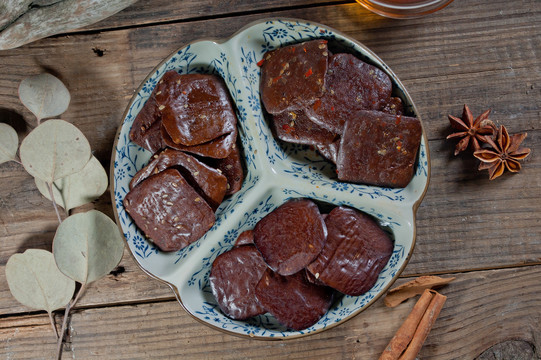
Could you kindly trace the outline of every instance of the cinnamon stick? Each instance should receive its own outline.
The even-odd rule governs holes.
[[[413,360],[420,350],[444,304],[446,297],[433,290],[426,289],[404,322],[383,352],[378,360]]]
[[[389,307],[394,307],[406,300],[419,294],[421,294],[427,289],[433,289],[447,284],[455,279],[455,277],[443,278],[436,276],[420,276],[420,277],[396,287],[390,290],[385,297],[384,300],[385,305]]]

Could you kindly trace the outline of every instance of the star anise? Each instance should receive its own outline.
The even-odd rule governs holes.
[[[487,136],[486,141],[493,149],[481,149],[474,152],[474,156],[482,161],[478,170],[489,169],[489,179],[492,180],[502,175],[506,168],[511,172],[518,172],[521,168],[519,161],[524,159],[529,155],[531,150],[528,148],[520,147],[520,145],[526,137],[528,133],[509,135],[505,126],[501,125],[498,131],[496,142]]]
[[[471,141],[471,146],[474,152],[481,148],[479,142],[485,142],[485,136],[494,134],[496,127],[492,121],[487,118],[490,113],[490,109],[483,113],[474,120],[471,112],[467,105],[464,106],[462,118],[460,119],[451,115],[448,115],[449,120],[453,128],[460,131],[447,136],[447,139],[453,138],[462,137],[456,146],[454,154],[455,155],[462,151],[466,150]]]

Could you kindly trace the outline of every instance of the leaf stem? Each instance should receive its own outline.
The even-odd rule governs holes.
[[[52,203],[59,221],[59,223],[62,223],[62,219],[59,212],[58,207],[58,206],[55,200],[52,185],[54,184],[50,183],[47,183],[47,186]]]
[[[84,291],[86,287],[86,284],[82,284],[82,285],[77,294],[75,298],[68,303],[65,310],[64,315],[62,326],[60,334],[61,334],[58,338],[57,347],[57,351],[56,360],[60,360],[62,356],[62,347],[66,331],[69,314],[72,308],[76,303],[81,295]]]
[[[51,324],[56,336],[56,340],[57,339],[59,338],[59,334],[55,324],[54,319],[52,315],[52,312],[48,312],[49,317]]]

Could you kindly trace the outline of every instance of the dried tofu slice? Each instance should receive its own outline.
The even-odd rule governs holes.
[[[331,56],[325,82],[325,93],[313,104],[306,108],[306,113],[313,121],[335,133],[342,134],[345,121],[353,116],[360,110],[366,109],[373,110],[380,110],[388,103],[391,97],[392,83],[388,75],[375,66],[368,64],[350,54],[340,53]]]
[[[229,317],[233,319],[242,320],[265,313],[266,311],[259,302],[255,294],[255,289],[267,266],[257,249],[252,245],[244,245],[232,249],[218,256],[212,264],[209,280],[212,292],[216,299],[221,310]]]
[[[164,147],[162,140],[160,129],[161,123],[161,114],[158,108],[155,97],[155,91],[154,91],[139,112],[134,121],[129,134],[131,140],[140,146],[154,153]]]
[[[303,110],[290,110],[273,116],[273,125],[276,136],[280,139],[287,142],[308,145],[322,145],[331,143],[335,139],[336,135],[335,133],[331,132],[312,121],[306,116]]]
[[[219,170],[227,179],[227,188],[226,195],[231,195],[237,192],[241,189],[244,179],[244,171],[240,149],[237,143],[233,145],[231,151],[228,156],[222,159],[204,159],[210,166]]]
[[[221,203],[227,191],[227,178],[219,171],[203,163],[196,158],[179,150],[170,149],[166,149],[153,157],[150,162],[142,169],[135,174],[130,183],[130,189],[134,188],[139,183],[150,176],[169,168],[176,168],[181,174],[194,189],[200,193],[210,206],[215,210]]]
[[[341,140],[337,163],[337,171],[339,180],[389,187],[406,187],[413,177],[416,157],[420,145],[422,134],[422,127],[420,121],[416,118],[373,111],[360,111],[346,122],[345,130]]]
[[[214,75],[192,74],[181,75],[172,70],[165,74],[156,87],[156,101],[161,112],[163,125],[173,142],[185,146],[193,146],[209,142],[233,131],[236,127],[237,119],[226,85],[220,77]]]
[[[381,111],[384,112],[391,114],[398,115],[403,115],[404,113],[404,105],[400,97],[392,97],[389,101],[383,108]]]
[[[235,243],[235,246],[239,246],[243,245],[254,244],[254,239],[253,230],[246,230],[239,235]]]
[[[303,108],[311,104],[322,95],[325,82],[325,76],[329,54],[326,40],[319,39],[287,46],[268,52],[264,55],[261,70],[260,89],[262,101],[268,113],[276,114],[289,110]]]
[[[340,148],[340,138],[337,138],[336,140],[331,143],[322,145],[316,145],[316,147],[319,153],[325,158],[335,164],[336,164],[338,156],[339,146]]]
[[[164,144],[171,148],[210,158],[221,159],[227,158],[230,154],[235,146],[237,135],[237,129],[236,127],[230,132],[206,143],[192,146],[187,146],[174,143],[167,132],[162,125],[161,133]]]
[[[254,243],[271,269],[282,275],[290,275],[298,272],[314,260],[321,250],[326,238],[326,227],[318,208],[313,201],[306,199],[295,199],[285,203],[267,215],[257,223],[254,229]]]
[[[327,240],[324,247],[316,260],[307,267],[308,271],[313,274],[316,279],[329,286],[345,294],[355,296],[363,294],[375,284],[379,275],[391,256],[393,248],[393,244],[388,234],[383,231],[374,220],[367,215],[354,209],[343,207],[336,207],[328,215],[325,221],[327,226],[328,232]]]
[[[256,295],[259,301],[266,310],[270,313],[282,324],[294,330],[303,330],[313,325],[327,312],[331,305],[333,300],[333,292],[330,288],[314,284],[306,280],[305,270],[289,276],[281,276],[268,268],[264,273],[256,288]]]
[[[187,182],[176,169],[167,169],[146,179],[128,192],[123,203],[126,210],[139,228],[152,241],[163,251],[174,251],[182,249],[200,238],[213,226],[215,219],[214,213],[211,208],[206,202]]]

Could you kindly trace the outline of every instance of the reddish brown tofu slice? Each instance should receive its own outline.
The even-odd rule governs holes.
[[[162,140],[160,129],[161,125],[161,114],[158,108],[155,97],[155,90],[143,106],[133,122],[129,135],[131,140],[135,143],[153,153],[164,147]]]
[[[392,97],[389,101],[383,108],[381,111],[391,114],[398,115],[403,115],[404,113],[404,105],[400,97]]]
[[[329,68],[326,76],[325,91],[322,97],[316,101],[313,105],[306,108],[306,113],[313,121],[335,133],[342,134],[345,121],[360,110],[366,109],[380,110],[390,101],[392,87],[392,83],[388,75],[378,68],[364,62],[353,55],[345,53],[331,55],[329,62]]]
[[[325,221],[328,229],[328,237],[323,249],[315,261],[306,268],[317,279],[323,283],[345,294],[355,296],[363,294],[375,284],[380,273],[392,254],[393,244],[388,234],[384,232],[374,220],[367,215],[351,208],[343,207],[336,207],[330,212]]]
[[[254,243],[271,269],[282,275],[290,275],[298,272],[314,260],[321,250],[326,238],[326,227],[318,208],[313,201],[306,199],[295,199],[285,203],[267,215],[257,223],[254,229]]]
[[[212,292],[215,297],[222,312],[232,319],[242,320],[265,313],[266,311],[257,298],[255,294],[256,287],[263,274],[267,268],[266,264],[257,249],[252,245],[244,245],[232,249],[218,256],[213,263],[209,279]]]
[[[192,146],[207,143],[224,135],[231,133],[236,128],[237,118],[226,86],[223,80],[215,75],[189,74],[180,75],[174,71],[170,71],[165,74],[156,87],[156,101],[161,112],[163,126],[174,143],[186,146]]]
[[[422,136],[422,127],[420,121],[416,118],[373,111],[360,111],[355,117],[351,117],[346,123],[344,134],[341,140],[337,162],[338,179],[344,181],[389,187],[406,187],[413,177],[416,158]]]
[[[338,156],[339,146],[340,148],[340,138],[337,138],[336,140],[331,143],[322,145],[316,145],[316,147],[319,153],[325,158],[335,164],[336,164]]]
[[[279,114],[273,115],[273,126],[277,137],[282,140],[287,142],[308,145],[322,145],[331,143],[335,139],[336,134],[331,132],[312,121],[306,116],[303,110],[290,110]]]
[[[261,98],[267,112],[277,114],[287,110],[300,109],[312,104],[316,99],[322,95],[325,82],[325,76],[329,54],[326,40],[319,39],[287,46],[268,52],[264,55],[261,70],[260,86]]]
[[[333,293],[332,289],[309,282],[306,277],[305,271],[301,271],[295,274],[287,276],[281,276],[268,268],[264,273],[256,288],[256,295],[260,303],[270,313],[282,324],[293,330],[303,330],[313,325],[327,312],[331,305],[333,300]]]
[[[239,246],[243,245],[254,244],[254,239],[253,230],[246,230],[239,235],[235,243],[235,246]]]
[[[227,179],[227,188],[226,195],[231,195],[237,192],[241,189],[244,179],[244,171],[240,149],[238,140],[237,143],[233,144],[231,151],[228,156],[222,159],[204,159],[204,161],[212,167],[222,172],[222,173]]]
[[[165,150],[153,156],[150,162],[142,169],[135,174],[130,183],[130,190],[142,181],[152,175],[170,168],[176,168],[181,174],[194,189],[200,193],[210,206],[215,210],[221,203],[227,191],[227,178],[219,171],[203,163],[194,157],[181,151],[170,149]]]
[[[187,152],[205,157],[208,157],[218,159],[223,159],[229,156],[235,144],[237,136],[237,127],[232,132],[228,133],[206,143],[190,146],[174,143],[167,132],[162,125],[161,133],[164,144],[171,148]]]
[[[187,182],[176,169],[168,169],[151,176],[130,190],[123,201],[125,208],[141,231],[163,251],[174,251],[179,250],[194,242],[204,235],[213,225],[215,220],[214,213],[211,208],[206,202]]]

